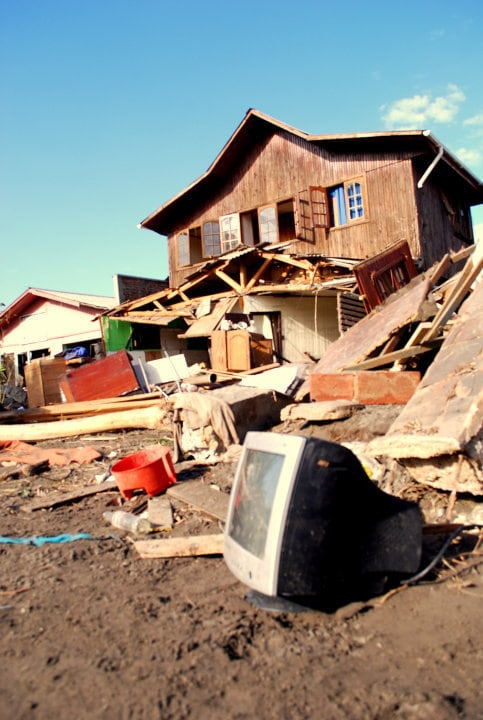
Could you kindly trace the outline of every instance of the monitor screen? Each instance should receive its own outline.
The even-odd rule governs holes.
[[[262,558],[265,550],[268,529],[276,491],[284,459],[283,455],[278,453],[261,451],[248,448],[245,454],[243,462],[240,467],[228,532],[234,541],[258,558]]]

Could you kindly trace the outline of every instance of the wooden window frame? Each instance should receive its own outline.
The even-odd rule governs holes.
[[[264,243],[267,242],[271,244],[277,243],[279,240],[278,208],[276,203],[270,203],[257,208],[258,222],[260,239],[260,243]],[[264,223],[262,225],[262,214],[263,212],[270,209],[273,210],[274,216],[274,227],[275,239],[271,240],[265,240],[262,228]]]
[[[344,204],[345,212],[345,222],[338,221],[337,214],[332,206],[330,211],[329,224],[330,229],[336,229],[368,221],[368,211],[367,188],[364,176],[356,176],[342,182],[332,185],[327,188],[328,209],[330,206],[330,192],[339,188],[343,189]],[[351,219],[350,215],[349,188],[354,184],[359,184],[361,190],[358,194],[361,198],[362,215]]]
[[[221,235],[220,221],[213,219],[211,220],[207,220],[203,222],[201,230],[202,236],[202,251],[204,257],[215,257],[222,254]],[[218,227],[218,252],[209,252],[207,246],[209,245],[212,249],[216,247],[215,243],[213,242],[213,238],[216,237],[216,233],[209,233],[209,242],[207,242],[207,233],[205,229],[206,225],[214,225]]]
[[[187,228],[182,230],[176,234],[176,241],[177,263],[177,267],[185,267],[190,265],[191,263],[189,239],[189,229]],[[181,244],[183,238],[184,242]]]
[[[241,244],[241,230],[240,213],[230,213],[220,217],[219,221],[220,227],[220,232],[221,254],[234,250]],[[227,232],[235,236],[225,241],[223,235]],[[230,221],[230,226],[225,230],[223,226],[226,221]],[[234,225],[232,224],[234,220]]]
[[[294,216],[296,236],[300,239],[313,243],[316,241],[317,229],[323,229],[328,230],[330,226],[329,197],[327,188],[313,185],[297,193],[294,199]]]
[[[312,220],[312,224],[313,228],[329,228],[329,202],[327,188],[320,186],[309,186],[309,197],[310,209]]]

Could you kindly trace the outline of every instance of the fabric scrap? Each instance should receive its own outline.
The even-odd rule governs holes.
[[[41,448],[22,441],[14,440],[16,441],[0,441],[0,462],[5,461],[12,461],[21,464],[36,464],[47,461],[52,465],[64,466],[73,463],[86,464],[91,462],[100,458],[102,454],[98,450],[91,446],[85,446],[74,448],[67,448],[63,449],[55,448]]]
[[[7,544],[27,544],[37,546],[41,546],[47,543],[62,543],[75,541],[85,539],[93,539],[93,536],[87,533],[79,533],[77,534],[61,534],[56,536],[12,537],[0,536],[0,543]]]

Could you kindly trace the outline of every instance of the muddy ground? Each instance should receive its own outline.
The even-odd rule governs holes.
[[[311,609],[304,613],[266,612],[246,600],[247,589],[232,576],[221,556],[159,560],[142,560],[127,535],[107,525],[101,513],[117,506],[121,498],[116,489],[47,509],[25,512],[30,503],[94,483],[96,475],[104,474],[113,460],[155,442],[171,442],[170,427],[163,432],[129,431],[37,444],[43,446],[71,447],[91,444],[102,453],[102,459],[83,466],[54,467],[38,475],[5,480],[0,484],[1,534],[8,537],[54,536],[65,533],[89,532],[94,538],[41,546],[1,544],[0,611],[1,642],[0,717],[15,720],[114,719],[213,720],[237,719],[412,720],[483,719],[482,662],[482,577],[478,570],[476,536],[466,536],[448,551],[446,564],[440,563],[422,584],[404,588],[395,593],[351,602],[329,613]],[[340,441],[362,441],[385,431],[391,414],[387,409],[382,415],[366,414],[328,426],[280,427],[277,431],[300,431]],[[175,535],[221,532],[221,523],[175,502]],[[179,472],[180,483],[196,476],[228,493],[235,464],[221,463]],[[424,504],[428,495],[392,469],[391,488]],[[437,535],[425,539],[425,558],[436,552],[446,536]],[[141,511],[145,499],[138,496],[123,504],[123,509]],[[428,503],[444,508],[449,499],[441,495]]]

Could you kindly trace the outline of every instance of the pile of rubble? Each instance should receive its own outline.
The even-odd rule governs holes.
[[[260,367],[255,370],[220,377],[203,368],[176,370],[174,383],[172,376],[141,391],[112,397],[112,383],[107,383],[106,397],[54,404],[42,407],[0,413],[0,443],[54,439],[135,428],[159,429],[168,422],[173,424],[174,460],[215,463],[241,442],[248,430],[267,430],[282,422],[297,420],[299,425],[314,423],[336,423],[368,405],[388,405],[402,408],[386,433],[364,444],[363,455],[385,464],[398,462],[417,483],[453,495],[470,495],[477,501],[483,494],[482,475],[483,359],[483,311],[482,252],[477,249],[467,257],[462,270],[440,285],[441,275],[460,257],[446,255],[437,266],[413,279],[344,333],[311,368],[310,373],[302,377],[299,366]],[[104,360],[92,362],[89,373],[102,368]],[[85,385],[92,389],[90,378]],[[71,373],[82,373],[82,367]]]

